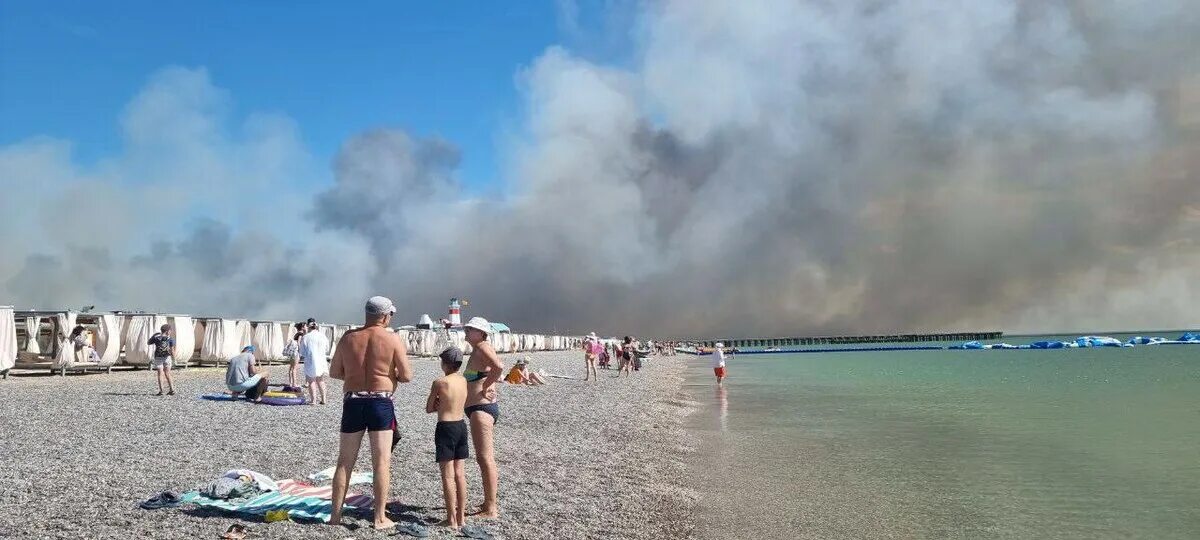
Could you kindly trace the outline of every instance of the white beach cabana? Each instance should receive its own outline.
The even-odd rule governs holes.
[[[190,315],[172,314],[160,315],[155,316],[155,329],[156,333],[162,325],[167,324],[172,327],[172,335],[176,342],[175,353],[173,360],[173,368],[186,368],[196,357],[198,352],[197,342],[195,336],[195,323]]]
[[[170,325],[172,329],[172,336],[176,343],[172,362],[173,368],[186,368],[196,354],[196,342],[195,325],[190,315],[139,313],[124,313],[122,339],[125,354],[123,364],[137,367],[150,367],[153,357],[155,347],[148,343],[149,339],[161,330],[162,325]]]
[[[252,344],[255,349],[254,354],[256,361],[267,363],[283,360],[283,350],[288,338],[284,338],[283,327],[288,323],[275,321],[255,321],[251,323],[253,329]]]
[[[7,378],[8,373],[15,364],[17,352],[16,325],[16,321],[13,308],[10,306],[0,306],[0,376]]]
[[[218,318],[205,318],[196,320],[203,326],[202,340],[200,350],[199,363],[223,364],[241,352],[243,339],[247,345],[252,341],[253,335],[246,320],[246,326],[238,325],[243,321]]]
[[[115,313],[81,313],[73,311],[13,311],[14,319],[20,319],[22,324],[16,326],[18,341],[18,351],[13,367],[20,369],[49,369],[62,375],[68,371],[109,370],[120,358],[119,319]],[[94,361],[82,351],[76,351],[70,340],[70,334],[77,325],[82,325],[92,333],[89,344],[96,352],[98,359]]]

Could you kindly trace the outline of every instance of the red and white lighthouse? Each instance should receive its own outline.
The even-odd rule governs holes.
[[[456,298],[451,298],[449,306],[449,320],[452,327],[461,327],[461,306],[459,300]]]

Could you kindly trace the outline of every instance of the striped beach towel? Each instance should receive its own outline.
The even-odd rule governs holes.
[[[249,499],[230,501],[205,497],[197,491],[191,491],[181,495],[181,502],[236,513],[250,515],[264,515],[271,510],[287,510],[291,518],[313,520],[328,522],[332,511],[332,486],[318,487],[292,480],[283,480],[278,482],[280,490],[264,493]],[[373,502],[372,494],[350,494],[347,497],[345,504],[347,512],[371,509]]]

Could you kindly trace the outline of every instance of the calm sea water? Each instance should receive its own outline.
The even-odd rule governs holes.
[[[729,362],[729,378],[721,389],[714,385],[707,357],[691,358],[688,389],[701,405],[688,422],[698,447],[692,472],[702,500],[701,535],[713,538],[1200,538],[1200,345],[1037,351],[941,351],[734,356]]]

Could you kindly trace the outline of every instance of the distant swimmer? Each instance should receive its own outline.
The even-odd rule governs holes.
[[[712,353],[712,365],[717,381],[718,385],[722,384],[723,380],[726,376],[726,361],[723,349],[724,345],[722,342],[717,342]]]

